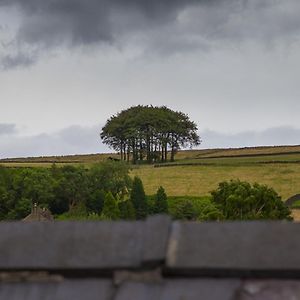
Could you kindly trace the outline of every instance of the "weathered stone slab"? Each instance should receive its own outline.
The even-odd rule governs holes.
[[[184,299],[189,300],[230,300],[234,299],[234,297],[240,286],[240,280],[230,279],[184,279],[180,280],[171,280],[167,281],[166,285],[163,291],[161,298],[163,300],[180,300]]]
[[[108,300],[112,299],[113,291],[112,283],[108,280],[87,279],[85,280],[74,280],[64,281],[60,283],[56,282],[42,282],[44,283],[35,282],[5,283],[0,283],[0,299],[11,300],[83,300]]]
[[[161,299],[162,285],[154,283],[132,282],[125,282],[119,287],[115,296],[114,300],[159,300]]]
[[[116,296],[115,300],[130,300],[134,299],[153,300],[196,300],[233,300],[241,284],[239,280],[203,279],[177,279],[175,280],[166,280],[160,284],[138,283],[129,282],[122,285],[119,289]]]
[[[33,269],[59,269],[70,270],[82,269],[97,270],[130,268],[136,268],[140,266],[142,259],[144,227],[145,222],[53,222],[49,223],[37,222],[26,223],[20,222],[13,222],[9,223],[0,223],[0,269],[4,270]]]
[[[270,275],[280,276],[286,274],[289,276],[299,276],[300,272],[300,232],[300,224],[285,222],[239,222],[207,223],[185,223],[173,222],[168,248],[167,261],[167,270],[171,272],[177,272],[183,274],[207,274],[223,276],[231,275],[236,276],[253,275],[253,272],[261,272]]]
[[[155,265],[161,262],[165,261],[169,236],[169,232],[171,227],[172,222],[170,217],[166,215],[157,215],[150,217],[146,220],[144,236],[143,249],[143,261],[144,265]]]
[[[246,281],[240,291],[238,298],[240,300],[293,300],[300,299],[300,281],[280,280],[255,280],[257,281],[251,280],[253,281]]]

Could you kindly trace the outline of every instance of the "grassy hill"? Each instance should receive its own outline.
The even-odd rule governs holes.
[[[239,179],[268,185],[272,187],[285,199],[295,194],[300,192],[300,146],[278,146],[274,147],[258,147],[231,149],[211,149],[179,151],[176,157],[176,162],[167,164],[147,165],[134,165],[131,174],[140,176],[144,183],[145,189],[147,194],[153,194],[160,185],[164,186],[168,195],[172,196],[187,195],[192,196],[207,195],[211,190],[216,188],[219,182],[226,180],[239,178]],[[19,158],[0,160],[0,164],[9,167],[49,167],[53,162],[58,165],[73,164],[84,164],[87,168],[92,164],[103,161],[111,157],[118,158],[118,154],[98,154],[63,156]]]

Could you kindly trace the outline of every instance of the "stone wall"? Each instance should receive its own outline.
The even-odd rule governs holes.
[[[66,299],[75,300],[79,299],[90,300],[131,300],[135,299],[158,300],[216,300],[285,299],[289,300],[300,299],[300,224],[285,222],[232,222],[212,223],[172,222],[167,216],[154,216],[145,221],[129,222],[32,222],[28,223],[16,222],[0,223],[0,299],[10,300],[37,299],[57,300]]]

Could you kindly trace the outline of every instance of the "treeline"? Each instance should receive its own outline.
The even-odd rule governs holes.
[[[264,185],[256,184],[252,185],[246,182],[234,181],[220,183],[217,189],[211,193],[211,196],[199,197],[168,197],[163,187],[159,187],[155,195],[146,195],[141,179],[137,177],[132,179],[129,175],[129,165],[123,162],[108,161],[92,166],[89,170],[82,167],[66,166],[59,168],[54,165],[50,168],[8,168],[0,167],[0,220],[21,220],[29,214],[34,203],[49,209],[56,219],[63,220],[116,220],[121,219],[130,220],[143,219],[150,215],[162,213],[171,215],[173,219],[190,220],[194,221],[223,220],[291,219],[291,212],[274,190]]]
[[[49,208],[53,215],[60,215],[80,209],[88,214],[96,213],[97,214],[101,213],[104,205],[105,198],[110,193],[114,198],[124,200],[132,183],[129,174],[129,167],[124,163],[105,162],[105,163],[95,165],[88,170],[83,167],[65,166],[59,168],[55,165],[50,168],[8,168],[0,167],[0,219],[7,219],[11,220],[23,218],[30,213],[33,203],[37,203],[41,207]]]
[[[139,105],[122,111],[108,119],[100,134],[102,141],[116,151],[120,153],[120,159],[126,161],[132,160],[133,164],[144,160],[149,163],[158,161],[165,162],[168,160],[168,152],[170,152],[170,161],[174,161],[175,155],[179,149],[189,146],[200,145],[200,138],[197,133],[197,125],[189,119],[187,115],[181,112],[174,111],[166,107],[141,106]]]
[[[48,208],[57,219],[98,219],[102,220],[106,219],[110,220],[125,219],[133,220],[146,218],[150,210],[153,213],[168,213],[167,197],[162,187],[159,188],[150,209],[143,187],[142,181],[137,177],[132,180],[129,174],[129,168],[128,164],[120,162],[108,161],[103,163],[94,165],[89,170],[83,167],[65,166],[58,168],[55,164],[50,168],[10,168],[0,167],[0,220],[19,220],[24,218],[31,212],[31,208],[35,203],[44,208]]]

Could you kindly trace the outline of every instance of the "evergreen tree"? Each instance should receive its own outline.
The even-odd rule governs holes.
[[[135,215],[135,210],[132,202],[129,198],[129,200],[119,202],[120,216],[121,219],[130,220],[135,220],[136,216]]]
[[[155,213],[160,214],[164,213],[167,214],[168,212],[168,207],[167,196],[163,187],[161,185],[157,191],[155,201]]]
[[[146,197],[144,189],[143,184],[140,178],[136,176],[137,177],[134,177],[130,198],[132,202],[136,212],[136,216],[137,220],[146,218],[147,214],[147,206]]]
[[[116,220],[120,218],[120,211],[116,200],[113,196],[111,192],[110,192],[105,195],[104,205],[102,211],[103,216],[104,216],[109,219],[114,220]]]

